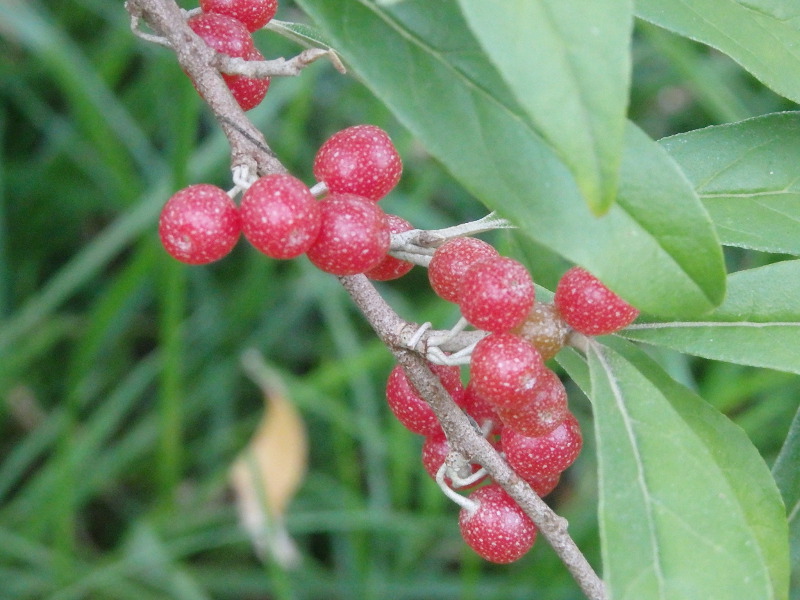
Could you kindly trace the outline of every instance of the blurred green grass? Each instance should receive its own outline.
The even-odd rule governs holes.
[[[457,533],[456,512],[419,466],[420,441],[393,421],[383,402],[383,383],[392,363],[332,278],[316,271],[303,259],[284,264],[267,260],[242,243],[225,261],[201,269],[178,265],[161,250],[154,230],[159,209],[171,192],[188,183],[207,182],[230,188],[226,142],[168,51],[132,37],[122,4],[97,0],[35,1],[7,0],[0,8],[0,395],[0,599],[482,598],[575,599],[577,590],[544,542],[517,565],[488,566],[465,549]],[[291,171],[309,182],[314,151],[334,131],[363,121],[390,130],[406,163],[404,179],[384,205],[424,229],[445,226],[482,216],[483,211],[409,136],[359,83],[318,63],[297,79],[274,81],[264,104],[249,114]],[[256,426],[263,404],[258,391],[242,374],[238,356],[254,347],[280,372],[310,431],[310,471],[287,519],[304,555],[302,568],[288,572],[259,561],[240,526],[226,484],[227,469]],[[721,56],[648,27],[637,30],[631,116],[656,136],[787,107]],[[742,424],[769,460],[775,455],[797,404],[798,382],[780,374],[662,355],[672,372]],[[587,426],[587,449],[552,500],[593,563],[598,565],[591,428]],[[424,273],[414,271],[407,279],[380,287],[405,319],[448,325],[456,315],[428,292]],[[551,287],[564,262],[512,235],[496,237],[502,248],[527,260],[540,284]],[[290,56],[297,48],[271,34],[258,33],[255,41],[267,56]],[[574,391],[572,406],[584,424],[591,418],[587,401]],[[287,1],[278,16],[289,21],[299,16]]]

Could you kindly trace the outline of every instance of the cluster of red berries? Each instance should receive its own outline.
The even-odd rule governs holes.
[[[265,58],[254,45],[251,33],[265,26],[274,16],[278,7],[278,0],[200,0],[201,13],[191,16],[186,23],[209,46],[216,51],[233,58],[240,58],[247,61],[261,61]],[[249,110],[257,106],[264,99],[270,84],[270,78],[259,79],[236,75],[222,74],[223,78],[237,101],[243,110]]]
[[[639,313],[581,267],[568,270],[558,284],[552,305],[536,301],[533,279],[521,263],[500,255],[490,244],[471,237],[457,237],[440,244],[431,257],[428,271],[431,287],[441,298],[457,303],[466,321],[487,334],[474,345],[469,361],[469,381],[464,387],[460,366],[430,364],[430,368],[453,399],[504,455],[507,462],[541,497],[551,492],[582,449],[582,435],[577,421],[568,408],[567,392],[559,377],[544,364],[564,346],[572,330],[591,336],[611,333],[629,324]],[[286,174],[261,176],[244,192],[239,207],[228,193],[214,185],[198,184],[179,191],[167,201],[158,223],[162,244],[173,257],[190,264],[205,264],[227,255],[243,233],[253,246],[268,256],[282,260],[305,254],[319,269],[339,276],[363,273],[376,280],[396,279],[412,268],[411,264],[388,255],[392,234],[413,229],[405,219],[384,213],[377,203],[399,182],[403,163],[387,134],[376,126],[360,125],[337,132],[320,147],[312,169],[326,196],[319,200],[303,182]],[[536,526],[503,489],[491,482],[473,491],[459,518],[463,538],[481,557],[504,564],[518,559],[535,543]],[[427,473],[436,478],[451,449],[432,408],[416,390],[400,366],[393,368],[385,388],[389,407],[406,428],[425,437],[421,458]]]
[[[433,254],[428,271],[431,285],[440,297],[458,304],[464,317],[473,325],[488,332],[473,348],[469,363],[469,381],[464,388],[458,366],[429,365],[453,399],[501,451],[510,467],[542,497],[548,494],[557,486],[562,472],[574,462],[583,446],[579,423],[569,409],[566,389],[558,376],[544,364],[563,347],[572,329],[591,336],[611,333],[629,324],[639,313],[581,267],[572,268],[560,279],[553,304],[536,303],[532,278],[522,264],[499,255],[492,246],[474,238],[455,238],[441,245]],[[480,555],[491,562],[506,563],[517,560],[531,548],[536,538],[536,526],[501,488],[491,483],[470,494],[471,505],[461,510],[459,522],[463,539]],[[389,407],[406,428],[425,437],[421,456],[426,471],[435,478],[451,449],[430,406],[414,388],[399,365],[389,375],[386,391]]]
[[[364,273],[376,280],[393,279],[406,273],[413,265],[387,255],[392,233],[413,229],[411,224],[397,216],[385,214],[377,203],[398,183],[402,170],[401,160],[389,136],[379,127],[359,124],[336,133],[321,146],[315,158],[313,170],[318,181],[325,184],[327,195],[319,201],[303,182],[287,174],[267,175],[256,180],[244,193],[239,207],[223,189],[207,184],[192,185],[174,194],[163,208],[159,222],[159,233],[163,245],[174,258],[189,264],[203,264],[220,259],[231,251],[242,233],[255,248],[272,258],[287,259],[305,254],[321,270],[338,275]]]

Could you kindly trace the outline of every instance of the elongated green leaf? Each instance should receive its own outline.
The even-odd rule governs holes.
[[[697,320],[670,322],[647,322],[634,324],[620,333],[627,338],[664,346],[699,356],[736,363],[800,373],[800,269],[800,261],[786,261],[759,268],[736,273],[730,276],[728,297],[717,310]]]
[[[800,17],[798,13],[798,4],[793,0],[636,0],[636,10],[637,16],[679,34],[704,43],[727,54],[773,90],[796,102],[800,102]]]
[[[758,453],[741,430],[690,391],[673,381],[649,357],[627,344],[616,344],[616,350],[593,343],[588,352],[598,447],[600,498],[599,514],[605,579],[614,600],[675,599],[777,600],[788,597],[788,542],[785,514],[775,483]]]
[[[457,178],[484,203],[514,221],[530,237],[592,271],[618,293],[648,313],[677,316],[707,311],[720,302],[725,291],[722,257],[711,222],[682,173],[661,148],[631,124],[627,126],[617,202],[602,219],[592,216],[567,168],[533,130],[501,78],[486,59],[452,0],[433,1],[407,0],[384,8],[365,0],[350,0],[333,3],[322,0],[299,0],[302,5],[322,27],[353,68],[394,113]]]
[[[800,411],[799,409],[794,418],[786,439],[772,470],[774,476],[781,492],[787,511],[787,516],[792,524],[796,526],[800,521],[800,468],[797,467],[800,463]]]
[[[692,183],[715,223],[723,244],[765,251],[800,254],[800,181],[797,175],[800,162],[800,113],[793,112],[767,115],[732,124],[712,127],[666,138],[660,141],[667,151],[680,165]]]
[[[499,3],[488,3],[483,0],[459,0],[459,4],[472,31],[536,128],[569,168],[594,212],[603,213],[614,203],[624,135],[630,76],[630,33],[632,25],[632,2],[616,0],[580,0],[573,2],[558,0],[509,0]]]

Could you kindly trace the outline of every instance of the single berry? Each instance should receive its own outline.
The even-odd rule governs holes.
[[[228,254],[236,244],[241,232],[241,222],[238,208],[224,190],[210,184],[196,184],[183,189],[174,194],[163,207],[159,221],[159,236],[166,251],[179,261],[189,264],[204,264],[218,260]]]
[[[470,361],[470,381],[476,391],[497,409],[513,410],[527,405],[531,401],[536,385],[547,370],[537,350],[528,342],[518,336],[509,333],[489,334],[479,341],[473,350]]]
[[[261,79],[235,75],[223,74],[223,78],[228,86],[237,102],[244,111],[248,111],[257,106],[262,102],[270,86],[270,78],[265,78]],[[249,61],[259,61],[264,60],[263,55],[256,49],[254,49],[245,59]]]
[[[435,479],[438,471],[444,463],[448,454],[450,453],[450,446],[445,434],[440,430],[426,437],[422,449],[422,460],[424,468],[431,478]],[[480,466],[476,464],[471,464],[471,472],[474,473],[480,470]],[[449,487],[453,487],[453,484],[449,477],[445,477],[444,481]],[[485,478],[481,478],[470,486],[479,484]]]
[[[558,282],[554,298],[555,305],[564,320],[577,331],[586,335],[606,335],[619,330],[630,324],[640,312],[611,291],[598,279],[581,267],[573,267],[565,273]]]
[[[432,409],[420,396],[411,384],[402,368],[398,364],[392,370],[387,381],[386,392],[386,399],[393,414],[406,428],[415,433],[428,436],[440,431],[440,426]]]
[[[558,427],[544,436],[532,437],[521,434],[508,427],[504,428],[501,438],[502,449],[508,463],[521,478],[528,480],[537,480],[543,477],[559,474],[569,467],[579,455],[582,447],[582,436],[578,422],[570,412]]]
[[[552,431],[562,423],[569,413],[566,389],[561,381],[553,371],[545,369],[536,384],[530,396],[529,402],[523,406],[512,409],[498,409],[499,416],[504,426],[524,435],[534,437],[546,435]]]
[[[374,201],[378,201],[391,191],[399,181],[402,171],[402,162],[389,136],[380,127],[369,125],[357,125],[338,132],[328,139],[320,148],[316,155],[313,166],[313,173],[317,180],[326,184],[329,191],[333,193],[349,193],[362,196]]]
[[[241,21],[224,14],[208,13],[202,13],[189,18],[187,23],[194,32],[204,40],[206,44],[216,51],[231,57],[249,60],[263,60],[263,56],[254,46],[250,33]],[[222,74],[223,78],[237,101],[244,110],[248,110],[258,105],[264,97],[269,86],[269,79],[255,79],[238,75]]]
[[[474,384],[470,381],[467,385],[459,405],[465,413],[474,419],[478,426],[482,428],[489,421],[493,422],[492,433],[498,433],[501,422],[500,418],[495,407],[476,391]]]
[[[241,21],[227,15],[210,13],[200,13],[189,18],[186,24],[209,46],[217,52],[236,58],[247,58],[255,48],[250,33]]]
[[[414,388],[401,366],[397,365],[393,369],[387,381],[386,396],[389,407],[401,423],[412,432],[427,436],[442,431],[438,421],[429,405]],[[463,393],[458,367],[429,364],[431,369],[454,400],[459,401]]]
[[[319,203],[306,186],[299,180],[287,174],[274,174],[265,176],[255,181],[243,196],[240,207],[243,234],[256,248],[268,256],[279,259],[293,258],[306,252],[316,240],[321,224],[321,211]]]
[[[538,496],[543,497],[549,495],[559,484],[561,476],[560,474],[554,474],[552,475],[546,475],[539,477],[526,480],[531,487]]]
[[[241,21],[251,33],[265,26],[276,14],[278,7],[278,0],[200,0],[200,7],[204,13],[215,13],[229,16]]]
[[[307,252],[307,256],[315,266],[326,272],[341,276],[363,273],[377,266],[385,257],[391,241],[391,237],[385,214],[374,202],[353,194],[331,194],[318,203],[321,209],[321,227],[316,240]]]
[[[537,528],[533,522],[507,493],[498,484],[491,484],[477,490],[468,497],[479,506],[474,511],[462,507],[459,517],[459,525],[463,539],[475,552],[488,561],[503,564],[514,562],[530,550],[536,540]]]
[[[550,360],[564,347],[570,329],[553,304],[536,302],[523,323],[510,331],[527,340],[538,349],[544,361]]]
[[[460,237],[449,240],[437,248],[432,257],[428,269],[428,275],[431,286],[436,294],[442,298],[451,302],[458,302],[461,283],[465,272],[475,263],[483,259],[499,256],[496,250],[489,244],[477,238],[465,237]]]
[[[467,269],[462,278],[459,291],[458,302],[461,312],[468,322],[478,328],[493,332],[504,332],[522,324],[533,306],[535,295],[534,283],[526,268],[515,259],[499,256],[479,260]]]
[[[413,263],[395,258],[387,255],[377,266],[365,273],[368,278],[378,281],[387,281],[397,279],[409,272],[414,267]],[[396,215],[388,214],[386,215],[389,228],[391,233],[399,233],[413,229],[413,226],[407,221]]]

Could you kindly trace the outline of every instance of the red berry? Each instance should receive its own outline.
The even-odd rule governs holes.
[[[469,267],[462,278],[459,290],[458,303],[462,313],[469,323],[478,328],[493,332],[502,332],[507,331],[523,323],[534,304],[535,292],[534,283],[526,268],[516,260],[500,256],[496,256],[478,261]]]
[[[536,385],[547,370],[537,350],[529,343],[518,336],[509,333],[489,334],[478,342],[473,350],[470,361],[470,381],[478,393],[498,409],[516,409],[524,406],[531,401]]]
[[[422,449],[422,460],[424,468],[431,478],[435,479],[438,471],[444,462],[450,451],[450,447],[446,437],[440,428],[440,430],[426,437]],[[453,483],[448,476],[444,480],[447,486],[453,487]],[[481,467],[476,464],[472,464],[472,473],[477,472]],[[483,477],[471,485],[475,485],[484,480]]]
[[[420,397],[416,390],[411,384],[402,368],[398,365],[394,367],[387,381],[386,396],[389,406],[395,416],[406,428],[415,433],[427,436],[431,435],[441,430],[439,423],[433,411],[425,400]]]
[[[564,320],[578,332],[588,335],[605,335],[619,330],[630,324],[640,312],[611,291],[598,279],[581,267],[573,267],[564,274],[558,283],[554,298],[555,305]]]
[[[264,98],[270,85],[270,79],[266,78],[260,79],[234,75],[223,74],[223,78],[228,86],[237,102],[245,112],[259,105]],[[249,61],[259,61],[264,60],[263,55],[255,48],[245,59]]]
[[[191,29],[216,51],[231,57],[249,60],[263,60],[263,55],[254,47],[250,33],[244,25],[239,20],[223,14],[209,13],[201,13],[190,18],[187,22]],[[237,75],[223,74],[223,78],[243,110],[248,110],[258,105],[264,97],[269,86],[269,79],[259,79],[249,78]]]
[[[352,193],[376,201],[382,198],[391,191],[399,181],[402,171],[402,162],[389,136],[381,128],[371,125],[357,125],[338,132],[328,139],[320,148],[314,160],[313,172],[318,181],[325,183],[332,193]]]
[[[353,194],[331,194],[319,202],[322,217],[320,230],[316,240],[307,253],[311,262],[323,271],[342,276],[363,273],[377,266],[385,257],[391,241],[391,237],[385,214],[374,202]]]
[[[377,266],[365,273],[368,278],[378,281],[387,281],[396,279],[401,277],[410,271],[414,267],[413,263],[395,258],[387,255]],[[388,214],[386,215],[389,228],[391,233],[399,233],[413,229],[413,226],[407,221],[396,215]]]
[[[571,412],[558,427],[544,436],[534,437],[525,436],[508,427],[504,428],[501,438],[502,448],[508,463],[521,478],[528,480],[536,480],[561,473],[575,461],[582,448],[582,436],[579,424]]]
[[[206,44],[216,51],[231,57],[242,58],[247,58],[254,49],[253,42],[250,33],[241,21],[226,15],[210,13],[203,13],[192,16],[188,19],[187,23],[194,32],[204,40]]]
[[[526,480],[531,487],[538,496],[543,497],[548,495],[559,485],[561,474],[554,474],[552,475],[545,475],[540,477],[528,479]]]
[[[436,294],[447,301],[458,302],[461,282],[466,271],[475,263],[483,259],[499,256],[497,252],[490,244],[476,238],[462,237],[449,240],[436,249],[431,259],[428,269],[428,275],[431,286]]]
[[[460,512],[459,525],[463,539],[475,552],[488,561],[503,564],[516,561],[532,548],[536,538],[537,528],[533,522],[507,493],[498,484],[491,484],[474,491],[468,498],[480,504],[474,512],[464,507]]]
[[[221,14],[235,18],[243,23],[249,31],[253,32],[263,27],[272,19],[277,11],[278,5],[277,0],[200,0],[200,7],[203,12]]]
[[[410,382],[401,366],[396,365],[390,374],[387,382],[386,393],[387,401],[391,410],[402,424],[412,432],[427,436],[441,431],[438,420],[429,405],[420,395]],[[458,367],[441,366],[430,364],[430,368],[439,378],[442,384],[457,402],[463,393],[463,388],[460,380]]]
[[[204,264],[218,260],[228,254],[236,244],[241,232],[241,222],[238,208],[224,190],[210,184],[196,184],[183,189],[174,194],[163,207],[159,221],[159,235],[165,249],[176,259],[187,264]]]
[[[263,177],[254,182],[243,196],[240,208],[243,232],[246,238],[259,250],[271,258],[284,259],[296,257],[306,252],[315,241],[321,226],[321,210],[317,200],[300,180],[285,174],[275,174]]]
[[[482,428],[487,421],[492,421],[493,425],[492,431],[495,432],[501,423],[500,418],[495,408],[482,396],[475,390],[474,383],[470,381],[467,385],[459,405],[464,411],[468,415],[474,419],[477,424]]]
[[[499,416],[504,426],[524,435],[533,437],[546,435],[560,425],[569,413],[566,389],[561,381],[553,371],[545,369],[533,390],[528,403],[523,406],[512,409],[498,409]]]

